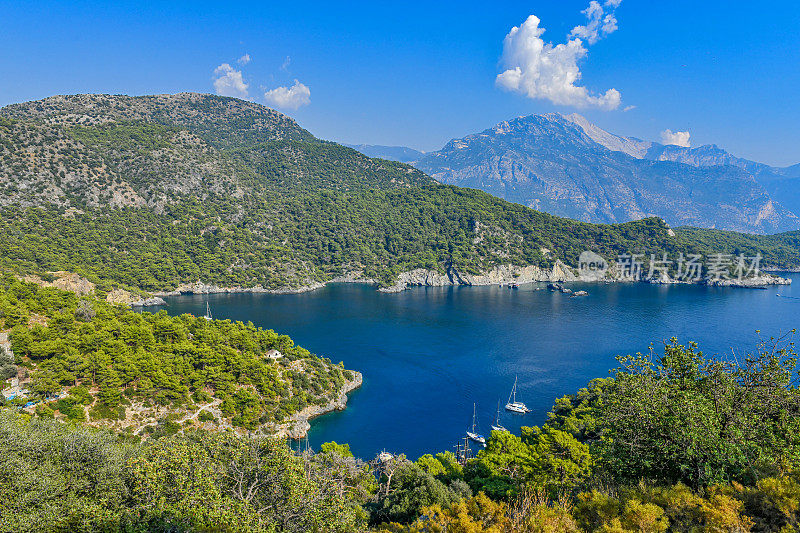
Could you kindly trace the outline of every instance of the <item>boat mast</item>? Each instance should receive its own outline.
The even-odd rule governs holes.
[[[509,403],[512,404],[516,403],[516,395],[517,381],[518,377],[516,375],[515,377],[515,382],[512,388],[512,390],[509,399]],[[513,397],[513,402],[512,400]]]
[[[476,427],[476,405],[474,402],[473,407],[473,414],[472,429],[472,433],[475,433]]]

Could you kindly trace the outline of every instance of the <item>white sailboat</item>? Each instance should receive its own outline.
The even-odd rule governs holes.
[[[471,430],[466,432],[468,438],[483,445],[485,445],[486,440],[484,436],[477,432],[476,410],[476,406],[477,405],[473,404],[473,416]]]
[[[206,313],[203,318],[208,321],[209,321],[213,320],[212,316],[211,316],[209,303],[207,300],[207,306]]]
[[[505,427],[501,425],[499,420],[500,412],[500,400],[498,400],[497,412],[496,417],[495,423],[491,425],[491,427],[493,431],[497,431],[508,432],[508,431]]]
[[[510,395],[509,400],[505,407],[506,410],[518,413],[525,413],[530,412],[530,408],[529,410],[524,403],[516,401],[517,379],[515,376],[515,382]]]

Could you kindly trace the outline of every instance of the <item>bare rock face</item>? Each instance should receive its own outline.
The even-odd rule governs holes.
[[[317,281],[307,280],[306,284],[295,287],[288,287],[277,289],[267,289],[261,286],[249,287],[220,287],[216,285],[210,285],[200,281],[179,285],[174,291],[159,293],[157,294],[161,296],[167,296],[183,294],[210,294],[233,293],[266,293],[289,294],[300,293],[322,288],[325,284]]]
[[[80,296],[92,294],[95,289],[95,285],[86,279],[74,273],[60,272],[56,272],[57,279],[52,284],[53,287],[63,290],[73,292]]]
[[[135,301],[131,303],[131,306],[138,307],[161,306],[166,305],[166,301],[159,297],[149,297],[151,298],[146,298]]]
[[[166,301],[159,297],[142,298],[122,289],[115,289],[107,294],[106,299],[107,302],[112,304],[141,307],[165,305]]]
[[[616,223],[657,216],[676,226],[687,225],[755,233],[772,233],[800,228],[800,215],[786,195],[773,188],[758,169],[771,168],[737,159],[703,156],[702,149],[681,149],[614,135],[591,124],[582,117],[550,114],[515,118],[479,133],[450,141],[440,151],[428,153],[413,165],[443,183],[480,189],[505,199],[553,214],[589,222]],[[772,175],[782,177],[789,169],[771,169]]]
[[[106,299],[108,303],[120,305],[132,305],[130,304],[137,299],[129,292],[122,289],[115,289],[107,294]]]
[[[400,274],[396,283],[389,287],[378,289],[382,292],[399,292],[413,286],[443,286],[456,285],[475,286],[509,284],[521,284],[548,281],[574,281],[578,279],[570,267],[557,260],[552,269],[548,271],[535,266],[499,265],[484,273],[475,275],[460,272],[455,267],[449,266],[444,273],[423,269],[417,269]]]
[[[23,281],[35,283],[44,287],[53,287],[62,290],[72,292],[80,296],[86,296],[94,293],[95,285],[85,278],[82,277],[77,274],[63,271],[58,271],[49,273],[55,278],[51,281],[46,281],[38,276],[32,275],[24,277]]]

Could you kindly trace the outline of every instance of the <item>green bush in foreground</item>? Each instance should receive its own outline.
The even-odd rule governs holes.
[[[451,452],[423,456],[412,462],[401,456],[368,465],[354,458],[347,445],[326,442],[319,453],[294,454],[283,441],[221,433],[163,431],[142,442],[133,443],[126,437],[57,421],[41,411],[34,416],[0,412],[0,529],[10,531],[356,531],[500,533],[508,531],[525,532],[797,531],[800,526],[800,480],[797,371],[793,345],[785,339],[763,342],[755,353],[738,359],[738,364],[706,356],[694,346],[668,342],[663,353],[623,357],[611,378],[595,380],[576,394],[558,399],[549,418],[541,428],[523,428],[521,436],[494,431],[485,448],[463,466]],[[84,395],[78,388],[75,402]]]
[[[345,471],[321,466],[346,460],[323,453],[305,459],[295,456],[284,442],[268,438],[243,438],[230,433],[167,437],[141,445],[127,444],[114,434],[0,412],[0,527],[4,531],[276,531],[352,531],[362,527],[365,515],[347,487],[367,475],[353,458],[346,459],[355,467]]]

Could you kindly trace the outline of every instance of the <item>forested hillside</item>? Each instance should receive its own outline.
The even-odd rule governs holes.
[[[800,249],[800,231],[787,232],[773,235],[753,235],[721,230],[713,230],[687,227],[675,228],[676,235],[688,246],[698,246],[705,249],[713,249],[728,250],[735,254],[753,255],[758,252],[766,257],[771,265],[777,268],[789,270],[798,270],[800,259],[797,254]]]
[[[24,407],[42,417],[87,422],[116,429],[137,437],[175,433],[189,428],[259,430],[274,434],[295,414],[310,406],[323,406],[338,399],[346,382],[355,381],[354,373],[297,347],[288,336],[239,322],[213,320],[187,315],[171,317],[164,311],[155,314],[140,313],[61,290],[42,287],[6,276],[0,279],[0,331],[7,330],[13,359],[0,346],[0,378],[19,378],[18,390],[27,389],[6,400],[9,407]],[[280,358],[268,357],[276,349]]]
[[[18,273],[77,272],[106,290],[115,286],[159,292],[197,281],[220,285],[276,289],[307,286],[353,272],[389,285],[403,272],[418,268],[442,271],[451,266],[465,273],[482,273],[498,265],[551,267],[558,259],[575,267],[581,250],[592,249],[611,259],[621,253],[731,252],[709,248],[693,233],[676,240],[661,219],[650,219],[618,225],[587,224],[549,215],[473,190],[438,184],[420,171],[401,163],[369,158],[349,148],[316,139],[286,116],[254,103],[210,95],[182,94],[137,97],[96,95],[61,96],[2,108],[0,121],[0,268]],[[795,244],[763,251],[765,263],[792,267],[800,262]]]

